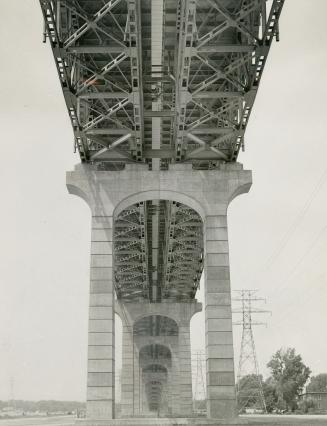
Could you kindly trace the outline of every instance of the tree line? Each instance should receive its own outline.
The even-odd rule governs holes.
[[[260,406],[261,396],[259,390],[259,381],[262,385],[262,390],[265,401],[266,409],[268,413],[275,412],[282,412],[300,410],[307,413],[310,408],[315,408],[315,401],[309,398],[305,399],[301,398],[304,388],[310,377],[311,371],[309,367],[304,364],[301,355],[296,354],[294,347],[285,349],[279,349],[272,357],[267,365],[271,375],[266,380],[253,374],[242,377],[237,384],[238,394],[238,404],[241,411],[247,408],[255,408]],[[310,381],[306,387],[306,392],[327,392],[327,374],[321,374],[311,377]]]

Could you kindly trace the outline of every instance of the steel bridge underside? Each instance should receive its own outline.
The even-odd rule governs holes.
[[[171,201],[160,200],[153,200],[136,204],[124,210],[115,221],[114,236],[114,249],[115,281],[117,297],[127,301],[140,300],[145,300],[158,303],[163,301],[180,302],[187,301],[194,298],[199,285],[203,266],[203,225],[200,216],[192,209],[182,204]]]
[[[273,38],[279,36],[278,21],[285,0],[40,0],[45,25],[44,40],[50,43],[74,135],[74,146],[83,164],[67,174],[68,191],[83,198],[91,208],[92,217],[86,425],[115,424],[115,368],[115,312],[122,319],[122,417],[162,414],[188,418],[192,413],[192,377],[190,320],[203,307],[195,299],[205,262],[205,323],[207,416],[211,419],[233,419],[236,412],[234,360],[226,209],[233,197],[248,191],[252,182],[251,173],[235,162],[244,146],[244,136]]]
[[[244,144],[244,135],[273,37],[278,37],[278,19],[285,0],[275,0],[269,3],[262,0],[40,0],[45,22],[45,37],[51,44],[60,81],[74,133],[75,145],[82,162],[92,163],[100,170],[122,170],[126,163],[143,163],[153,170],[168,170],[169,163],[184,162],[191,163],[194,170],[219,168],[221,162],[235,162]],[[171,201],[153,200],[132,205],[116,218],[114,236],[115,285],[118,298],[129,300],[147,300],[151,302],[192,300],[198,288],[203,266],[203,235],[201,219],[191,208]]]
[[[191,162],[196,169],[215,168],[220,161],[235,161],[244,143],[244,135],[273,36],[278,34],[278,19],[285,0],[274,0],[269,8],[264,0],[54,0],[40,0],[46,24],[45,33],[51,43],[75,137],[75,144],[82,161],[98,163],[104,170],[122,168],[126,162],[147,162],[151,168],[166,168],[170,162]]]

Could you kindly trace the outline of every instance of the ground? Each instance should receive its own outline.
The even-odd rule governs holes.
[[[249,415],[245,416],[242,416],[242,418],[250,419],[254,424],[262,425],[266,424],[271,425],[295,425],[299,424],[308,426],[315,425],[327,425],[327,415]]]
[[[61,416],[59,417],[51,417],[31,418],[9,419],[0,419],[0,426],[73,426],[75,422],[76,416]]]
[[[327,425],[327,415],[295,415],[291,416],[285,415],[281,416],[275,415],[248,415],[241,417],[249,420],[254,425],[264,425],[266,424],[271,426],[276,425],[276,426],[299,425],[297,424],[308,426],[323,425]],[[7,419],[0,420],[0,426],[73,426],[76,418],[71,416],[60,416],[62,417],[39,418]]]

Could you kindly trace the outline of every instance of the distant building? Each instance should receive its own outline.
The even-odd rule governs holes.
[[[317,392],[306,391],[302,396],[302,397],[304,400],[309,399],[313,400],[315,402],[317,409],[322,411],[327,412],[327,391]]]

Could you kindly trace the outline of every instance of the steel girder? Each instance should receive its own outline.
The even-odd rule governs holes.
[[[146,214],[146,203],[139,203],[129,208],[124,210],[118,217],[115,222],[114,231],[114,278],[117,297],[126,300],[132,300],[149,299],[148,263],[147,242],[145,222]]]
[[[126,300],[147,300],[151,302],[159,302],[163,300],[176,301],[183,301],[193,299],[198,288],[203,268],[203,225],[200,216],[192,209],[182,204],[169,201],[149,201],[133,205],[119,214],[114,223],[114,272],[117,297]],[[154,227],[157,231],[158,236],[154,237]]]
[[[176,146],[176,158],[180,160],[188,159],[201,168],[211,168],[217,161],[236,161],[240,149],[244,143],[244,134],[272,40],[272,35],[278,31],[278,20],[284,1],[280,0],[274,1],[267,16],[266,1],[262,0],[235,1],[217,0],[198,1],[195,12],[198,16],[194,18],[194,2],[186,0],[180,3],[184,9],[184,22],[189,24],[180,34],[184,41],[179,45],[178,58],[184,55],[182,67],[177,67],[176,78],[179,83],[179,93],[185,92],[184,100],[176,104],[176,111],[184,111],[186,118],[183,122],[179,121],[177,112],[175,123],[181,137]],[[218,136],[212,129],[229,129]],[[196,28],[190,24],[190,17],[197,22]],[[205,2],[209,6],[209,10],[201,7]],[[200,130],[205,123],[207,130]],[[191,45],[191,32],[193,40]]]
[[[205,169],[215,167],[220,161],[235,161],[244,143],[244,135],[274,34],[278,36],[278,20],[285,0],[273,0],[268,8],[265,0],[163,0],[163,16],[156,18],[151,13],[151,0],[40,0],[45,23],[45,33],[51,44],[61,84],[75,136],[75,146],[79,151],[81,160],[96,163],[108,169],[122,168],[126,162],[138,161],[152,163],[152,159],[159,159],[159,167],[166,168],[169,162],[181,161],[192,162],[195,168]],[[155,19],[159,19],[162,30],[162,57],[155,69],[152,62],[155,46],[151,41]],[[158,144],[152,144],[154,136],[158,138]]]
[[[99,0],[40,0],[45,23],[46,33],[51,44],[75,136],[75,146],[79,151],[82,161],[101,162],[103,156],[110,155],[114,162],[138,161],[142,160],[143,132],[143,115],[142,60],[140,2],[136,0],[112,0],[104,2]],[[96,132],[106,127],[111,129],[107,132]],[[124,131],[123,136],[115,137]]]

